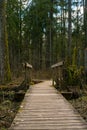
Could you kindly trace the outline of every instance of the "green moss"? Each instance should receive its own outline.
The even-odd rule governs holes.
[[[11,74],[9,60],[9,56],[8,43],[7,34],[7,30],[5,26],[5,81],[10,81],[11,79]]]
[[[73,50],[72,61],[72,65],[75,65],[73,66],[77,65],[77,48],[75,46]]]
[[[1,128],[1,130],[8,130],[5,128]]]
[[[34,82],[30,82],[31,85],[34,85]]]
[[[83,96],[82,95],[81,100],[86,101],[87,101],[87,96]]]

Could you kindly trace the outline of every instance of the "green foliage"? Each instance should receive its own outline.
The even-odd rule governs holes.
[[[84,77],[82,77],[83,70],[83,67],[77,68],[77,66],[75,64],[74,66],[72,65],[70,66],[68,66],[66,70],[67,76],[67,77],[66,81],[68,85],[77,86],[75,85],[80,85],[81,81],[81,76],[83,79]]]
[[[67,32],[68,28],[67,23],[68,20],[67,15],[69,13],[68,6],[68,2],[64,0],[54,0],[32,0],[29,4],[25,6],[23,5],[25,2],[21,0],[13,0],[15,1],[10,0],[8,1],[7,2],[7,23],[8,35],[10,54],[10,58],[11,70],[15,72],[19,70],[20,63],[23,62],[27,61],[31,63],[35,69],[43,69],[47,67],[47,65],[50,66],[49,62],[53,62],[51,64],[55,63],[61,60],[66,59],[69,50],[67,40],[68,42],[68,37]],[[81,15],[78,7],[82,5],[81,4],[79,0],[78,2],[71,1],[71,15],[73,16],[71,22],[73,26],[73,29],[71,29],[71,42],[72,40],[70,52],[71,50],[71,55],[69,61],[73,63],[69,63],[73,66],[77,66],[77,56],[78,51],[77,47],[83,48],[83,42],[84,42],[82,38],[84,37],[82,26],[83,26],[83,22],[79,21],[83,19],[82,13]],[[7,71],[8,77],[5,79],[8,80],[10,76],[9,68]],[[72,8],[73,5],[76,9]],[[81,53],[82,57],[84,56]],[[70,67],[69,70],[71,71]],[[71,67],[74,68],[75,68],[76,67]],[[28,2],[27,0],[25,1]],[[73,50],[74,47],[74,52]]]
[[[1,130],[8,130],[5,128],[1,128]]]
[[[73,66],[77,65],[77,48],[75,46],[73,50],[72,60],[72,64]]]
[[[66,77],[65,75],[65,81],[67,85],[74,86],[82,86],[82,82],[83,82],[85,77],[84,73],[84,69],[83,66],[80,65],[79,67],[78,62],[78,58],[80,61],[80,58],[78,54],[79,50],[80,49],[75,46],[73,49],[72,58],[71,63],[70,64],[69,59],[66,60],[65,67],[65,73]]]

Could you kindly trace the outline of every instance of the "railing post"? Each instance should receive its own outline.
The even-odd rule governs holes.
[[[64,63],[62,60],[61,62],[59,62],[51,66],[52,72],[52,84],[54,87],[54,83],[55,81],[56,85],[61,86],[61,82],[63,81],[61,81],[63,77],[62,71]]]
[[[25,71],[25,75],[24,78],[26,86],[28,85],[29,87],[31,80],[31,73],[32,65],[30,65],[30,64],[26,62],[24,63],[23,64],[25,70],[23,71]]]

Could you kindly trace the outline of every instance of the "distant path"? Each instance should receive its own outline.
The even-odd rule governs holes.
[[[26,94],[20,109],[12,124],[11,128],[8,130],[87,130],[87,124],[81,117],[78,113],[71,105],[55,88],[50,85],[53,84],[49,81],[44,81],[44,82],[34,85],[30,88]]]

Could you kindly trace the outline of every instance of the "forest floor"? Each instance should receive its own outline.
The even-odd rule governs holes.
[[[17,102],[9,100],[10,99],[6,99],[1,103],[0,104],[0,130],[7,130],[7,128],[9,128],[18,110],[21,103],[22,102]]]
[[[15,79],[9,83],[4,85],[0,85],[0,130],[7,130],[7,129],[11,124],[20,106],[21,102],[21,101],[14,100],[14,93],[15,95],[14,91],[10,90],[12,91],[8,90],[11,89],[17,88],[17,86],[19,86],[23,80],[23,78],[18,78],[16,79]]]
[[[18,79],[17,77],[17,79],[13,81],[7,85],[0,86],[1,90],[0,91],[0,130],[7,130],[10,126],[19,108],[21,104],[21,101],[23,100],[16,101],[18,100],[14,100],[14,92],[12,91],[6,91],[6,93],[8,93],[7,97],[6,95],[5,97],[5,91],[1,91],[3,87],[9,88],[13,87],[11,88],[15,87],[14,88],[18,86],[19,86],[19,84],[24,80],[21,78]],[[77,108],[77,110],[83,118],[87,121],[87,93],[86,90],[84,94],[83,94],[78,98],[76,99],[72,99],[68,101],[73,105],[76,110]],[[39,82],[37,81],[35,82],[33,83],[35,83]]]
[[[25,93],[15,93],[14,89],[15,90],[16,90],[20,89],[21,84],[22,86],[23,80],[24,78],[22,77],[20,78],[13,79],[10,83],[4,85],[0,85],[0,130],[8,130],[8,129],[10,126],[18,111],[20,107],[22,101],[26,92],[25,90],[20,91],[20,90],[18,91],[23,92]],[[40,82],[43,80],[33,80],[31,83],[31,84],[35,84]],[[27,87],[25,86],[24,86],[25,88]]]
[[[84,119],[85,119],[87,123],[87,92],[85,91],[86,92],[79,97],[80,98],[69,100],[69,101],[73,106],[80,114],[83,118]]]

